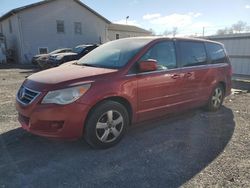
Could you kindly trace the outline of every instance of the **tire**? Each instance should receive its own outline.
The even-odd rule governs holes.
[[[211,95],[209,99],[208,103],[206,107],[207,110],[213,112],[218,111],[221,107],[224,99],[225,93],[224,87],[220,84],[216,86]]]
[[[111,147],[115,145],[121,140],[125,133],[128,127],[129,123],[129,116],[127,111],[125,107],[121,104],[117,102],[113,101],[107,101],[109,100],[102,102],[98,105],[91,111],[85,124],[84,137],[87,143],[94,148],[99,149],[105,149]]]

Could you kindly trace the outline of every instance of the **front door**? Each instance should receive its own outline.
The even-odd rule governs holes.
[[[176,59],[175,46],[173,41],[163,41],[156,44],[149,49],[143,56],[139,62],[151,59],[157,60],[158,64],[158,69],[157,71],[142,73],[138,73],[137,77],[138,81],[138,117],[139,121],[150,119],[157,116],[161,116],[168,113],[173,109],[178,107],[183,98],[181,90],[182,79],[181,78],[180,71],[178,68]]]

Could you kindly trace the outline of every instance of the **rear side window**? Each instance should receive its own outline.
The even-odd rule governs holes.
[[[210,57],[211,61],[212,64],[223,63],[227,62],[227,59],[226,54],[223,47],[221,45],[213,43],[206,43],[206,45],[207,51]]]
[[[180,59],[181,61],[182,66],[185,67],[201,65],[207,64],[207,57],[204,43],[200,42],[182,41],[181,41],[177,44],[179,44],[179,49],[181,57]]]
[[[175,48],[174,43],[171,41],[164,41],[166,42],[162,42],[158,43],[148,50],[143,56],[140,60],[141,61],[143,61],[151,59],[157,60],[158,64],[158,70],[164,70],[173,69],[177,67],[176,59]]]

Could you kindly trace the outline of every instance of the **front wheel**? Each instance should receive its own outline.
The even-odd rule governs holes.
[[[219,110],[222,105],[224,98],[225,92],[223,87],[220,83],[213,91],[213,92],[209,99],[207,106],[208,111],[215,111]]]
[[[84,135],[84,137],[88,144],[95,148],[105,149],[113,146],[119,142],[123,136],[129,124],[129,118],[128,113],[125,107],[119,103],[114,101],[104,101],[96,107],[91,111],[85,126]]]

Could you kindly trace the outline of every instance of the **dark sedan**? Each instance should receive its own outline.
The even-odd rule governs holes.
[[[66,62],[72,61],[74,60],[78,60],[93,50],[99,46],[98,44],[92,44],[90,45],[82,45],[78,46],[73,49],[73,52],[57,54],[50,55],[50,57],[48,61],[47,62],[46,68],[58,66]]]
[[[42,61],[49,60],[47,59],[51,56],[49,55],[57,54],[61,53],[72,52],[72,49],[70,48],[61,48],[63,49],[58,49],[51,52],[47,54],[41,54],[35,55],[32,59],[32,64],[37,65],[38,65],[38,62],[42,60]]]

